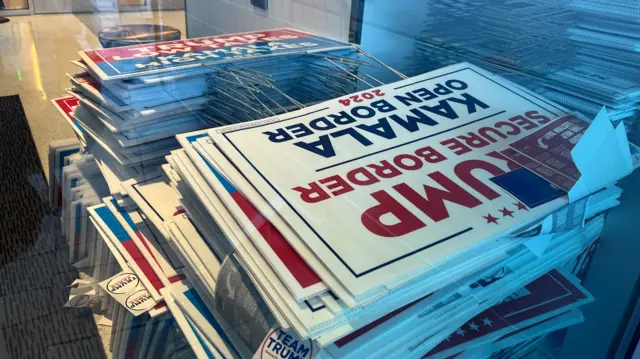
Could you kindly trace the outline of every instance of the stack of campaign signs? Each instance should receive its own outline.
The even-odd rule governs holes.
[[[507,2],[499,0],[472,1],[464,0],[445,0],[426,8],[428,12],[421,17],[423,30],[419,36],[420,42],[454,50],[467,54],[474,58],[487,60],[487,66],[492,67],[492,63],[523,70],[545,73],[555,70],[570,60],[573,54],[570,42],[566,35],[567,28],[574,22],[571,11],[567,10],[569,0],[540,0],[534,4],[526,2]]]
[[[65,237],[69,250],[69,263],[75,263],[92,255],[88,254],[93,249],[86,245],[95,241],[95,232],[90,229],[87,210],[90,207],[101,202],[101,198],[109,193],[108,188],[93,157],[81,151],[80,144],[76,139],[52,142],[49,146],[50,174],[50,200],[52,208],[60,211],[61,223],[61,234]]]
[[[192,326],[190,332],[183,328],[188,323],[214,325],[220,338],[232,336],[233,331],[221,318],[219,323],[186,279],[192,278],[183,264],[187,262],[169,246],[165,238],[169,238],[163,223],[183,213],[178,195],[171,187],[169,179],[161,172],[131,179],[122,183],[122,192],[132,194],[118,199],[109,195],[109,190],[92,155],[82,150],[80,142],[76,140],[64,140],[50,144],[51,172],[51,192],[61,194],[51,196],[61,216],[63,234],[68,242],[69,260],[89,278],[71,283],[68,307],[90,307],[103,317],[98,324],[112,326],[109,347],[113,358],[190,358],[194,356],[191,340],[199,330]],[[218,254],[231,254],[230,244],[228,249],[217,248]],[[184,232],[190,237],[198,235],[193,226],[185,228],[195,233]],[[181,310],[190,314],[189,321],[179,314]],[[209,265],[219,261],[214,256]],[[224,341],[216,346],[226,345]]]
[[[625,119],[627,131],[634,131],[640,93],[640,81],[637,67],[632,66],[637,62],[638,28],[638,4],[624,1],[603,2],[595,0],[579,0],[569,1],[547,0],[534,2],[476,1],[451,0],[430,6],[421,31],[415,43],[414,74],[462,61],[468,61],[509,79],[590,118],[594,118],[604,105],[613,119]]]
[[[311,34],[290,29],[271,30],[227,35],[80,52],[81,60],[73,62],[82,68],[83,72],[68,74],[73,86],[68,92],[73,98],[59,99],[56,103],[63,113],[71,112],[73,126],[91,152],[121,181],[158,168],[169,151],[179,147],[174,135],[208,127],[262,118],[297,109],[313,103],[380,85],[390,76],[396,81],[399,75],[355,46]]]
[[[171,247],[184,266],[185,282],[168,285],[160,291],[197,357],[392,358],[509,357],[527,354],[545,334],[585,320],[578,308],[594,299],[579,283],[603,227],[606,210],[618,205],[621,190],[613,184],[638,167],[638,149],[628,144],[624,124],[614,124],[605,109],[591,121],[504,79],[466,62],[270,118],[177,135],[181,149],[170,152],[160,180],[175,190],[178,202],[173,215],[164,210],[163,226]]]
[[[599,102],[593,100],[601,97],[608,101],[607,105],[618,112],[635,118],[624,119],[632,131],[636,117],[640,92],[640,72],[635,65],[639,56],[637,50],[640,40],[638,23],[640,6],[637,2],[611,1],[605,4],[591,0],[571,1],[570,8],[578,14],[580,21],[568,30],[569,37],[577,48],[577,58],[583,66],[574,73],[573,78],[582,75],[583,79],[582,91],[577,91],[578,95],[593,111]]]
[[[135,250],[124,228],[112,213],[105,209],[103,198],[110,199],[108,187],[93,156],[83,151],[78,140],[62,140],[50,144],[50,195],[52,207],[59,211],[61,218],[61,231],[69,250],[69,261],[91,279],[80,279],[71,284],[69,300],[65,306],[74,308],[91,306],[102,318],[98,324],[112,327],[109,346],[114,358],[179,358],[192,356],[192,350],[163,303],[159,305],[151,296],[145,285],[151,285],[148,278],[157,279],[141,269],[147,269],[139,251]],[[163,254],[155,252],[160,246],[156,243],[145,242],[144,247],[161,264],[165,264]],[[135,228],[140,234],[139,241],[146,241],[144,223],[139,223]],[[127,226],[135,226],[140,217],[127,217]]]
[[[187,330],[183,325],[204,322],[211,323],[214,317],[202,304],[210,297],[200,298],[187,278],[193,279],[193,270],[184,264],[195,253],[184,254],[172,239],[177,232],[187,237],[192,246],[191,237],[200,235],[192,224],[186,226],[178,218],[184,211],[179,197],[161,167],[170,151],[181,147],[174,134],[286,113],[322,101],[397,80],[405,77],[355,46],[291,29],[281,29],[128,47],[81,52],[81,60],[73,62],[85,71],[69,75],[74,87],[68,91],[71,96],[52,101],[76,132],[78,139],[51,145],[52,207],[60,207],[64,234],[68,240],[71,262],[92,279],[74,282],[68,306],[89,306],[99,302],[99,307],[113,323],[113,339],[122,341],[112,346],[115,357],[155,357],[156,349],[167,348],[162,357],[178,357],[192,354],[193,339],[202,329]],[[216,254],[225,257],[233,252],[232,244],[225,240],[215,242]],[[156,338],[163,338],[176,326],[189,335],[173,335],[171,340],[160,340],[161,346],[145,347]],[[233,336],[223,317],[215,327],[221,337]],[[213,269],[220,258],[206,257],[207,267]],[[150,338],[146,345],[137,340],[143,331]],[[213,239],[220,230],[206,233]],[[123,335],[125,328],[139,328]],[[178,316],[181,312],[188,316],[188,320]],[[167,223],[182,227],[170,228]],[[245,348],[241,357],[250,352]]]
[[[71,258],[93,278],[72,292],[75,307],[97,295],[113,324],[114,357],[164,357],[233,358],[270,357],[293,358],[435,358],[519,355],[529,352],[545,334],[585,320],[578,308],[594,298],[579,284],[604,224],[604,212],[617,205],[622,191],[614,184],[638,166],[638,149],[628,144],[624,123],[615,122],[605,108],[593,119],[576,114],[511,82],[465,62],[410,78],[403,77],[356,47],[298,31],[283,29],[81,53],[87,73],[78,77],[72,98],[53,100],[77,132],[79,140],[52,146],[52,193],[58,190],[66,222],[80,209],[80,238],[75,240],[76,221],[67,226]],[[106,88],[131,107],[111,108],[99,88]],[[192,120],[164,118],[169,116],[196,116],[208,130],[189,127]],[[195,113],[180,104],[194,98],[203,101]],[[142,131],[138,119],[148,115],[160,117]],[[125,134],[120,130],[130,119],[134,121]],[[88,75],[97,86],[83,85]]]

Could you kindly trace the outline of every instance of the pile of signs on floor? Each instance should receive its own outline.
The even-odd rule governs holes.
[[[97,306],[112,323],[112,351],[116,357],[145,357],[161,351],[166,358],[190,355],[192,350],[182,333],[187,322],[168,314],[168,305],[174,313],[185,299],[198,308],[204,308],[185,278],[189,269],[169,241],[172,237],[165,224],[184,211],[178,197],[161,167],[170,152],[181,147],[174,135],[208,127],[233,124],[290,112],[328,99],[375,87],[404,77],[355,46],[291,29],[267,31],[219,36],[159,44],[80,52],[81,60],[72,62],[85,71],[68,75],[73,85],[68,97],[52,100],[73,129],[79,139],[51,145],[52,206],[60,209],[72,263],[92,278],[76,281],[72,286],[68,306]],[[222,240],[218,253],[230,254],[233,246]],[[173,296],[168,299],[165,289],[171,285]],[[183,297],[179,296],[176,288],[182,288]]]
[[[424,21],[412,54],[412,60],[418,63],[412,70],[401,69],[411,74],[424,72],[426,68],[433,69],[466,60],[503,76],[542,95],[547,98],[593,119],[603,106],[607,106],[611,118],[624,120],[627,131],[634,131],[638,122],[637,110],[640,102],[640,70],[635,66],[639,57],[637,49],[640,42],[638,26],[640,3],[617,0],[602,2],[590,0],[521,2],[444,0],[434,7],[425,7]]]
[[[61,232],[65,239],[69,249],[69,262],[75,263],[82,259],[90,257],[89,252],[93,249],[87,247],[87,243],[95,240],[96,233],[89,228],[87,209],[92,206],[102,202],[102,198],[109,193],[106,183],[93,156],[82,152],[79,141],[74,139],[53,142],[49,145],[50,181],[49,196],[51,208],[60,209],[61,223]]]
[[[465,62],[397,82],[344,96],[278,116],[178,135],[182,148],[172,152],[163,168],[180,201],[173,216],[164,220],[164,230],[184,267],[185,282],[170,285],[161,291],[171,311],[197,357],[256,358],[460,358],[499,355],[517,356],[531,350],[543,335],[585,320],[578,308],[594,300],[575,276],[582,275],[604,224],[605,211],[618,205],[621,191],[614,183],[638,167],[638,150],[628,142],[623,122],[611,120],[605,109],[589,120],[502,78]]]
[[[93,155],[101,169],[113,195],[119,198],[128,195],[121,190],[120,183],[132,178],[158,171],[170,151],[179,148],[175,135],[204,128],[259,119],[302,108],[308,105],[398,80],[401,75],[353,45],[290,29],[278,29],[266,31],[234,34],[145,45],[140,45],[80,52],[80,60],[72,61],[82,72],[67,74],[73,87],[68,89],[69,97],[52,100],[71,125],[86,152]]]
[[[182,353],[191,353],[191,349],[170,315],[164,303],[160,304],[153,300],[146,288],[148,276],[138,277],[133,270],[140,270],[129,253],[135,248],[125,240],[125,231],[102,204],[104,196],[109,196],[109,189],[96,159],[90,154],[83,151],[79,140],[73,139],[51,142],[49,149],[50,177],[50,205],[60,213],[62,235],[66,240],[69,251],[69,261],[85,273],[90,278],[78,279],[71,284],[67,307],[78,308],[91,307],[101,316],[99,325],[112,327],[109,348],[116,358],[136,357],[143,358],[149,357],[158,358],[160,354],[167,353],[168,357]],[[110,223],[110,228],[117,228],[118,237],[114,237],[112,232],[106,233],[98,220],[90,217],[89,213],[98,213]],[[139,316],[137,312],[143,313],[148,311],[149,315]],[[155,248],[146,244],[151,252]]]
[[[569,38],[577,49],[576,59],[582,65],[564,76],[575,79],[573,88],[577,93],[576,97],[584,104],[585,110],[592,109],[604,99],[607,106],[624,118],[627,128],[637,127],[640,96],[640,70],[634,65],[640,58],[637,50],[640,40],[638,21],[640,17],[640,3],[615,0],[597,6],[592,0],[569,1],[569,8],[576,14],[575,18],[580,19],[567,32]]]
[[[112,173],[110,184],[117,188],[116,180],[122,181],[158,168],[170,150],[180,148],[174,135],[204,128],[262,118],[297,109],[306,105],[382,84],[386,76],[396,80],[398,75],[370,56],[352,45],[290,29],[274,30],[124,47],[80,52],[81,60],[72,62],[82,68],[82,72],[67,74],[73,86],[68,92],[72,98],[54,100],[62,112],[72,112],[74,130],[83,137],[88,151]]]

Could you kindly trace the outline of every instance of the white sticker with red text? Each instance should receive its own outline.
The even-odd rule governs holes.
[[[112,297],[121,304],[131,313],[135,316],[142,314],[153,308],[157,303],[135,273],[124,271],[99,283],[100,286]]]

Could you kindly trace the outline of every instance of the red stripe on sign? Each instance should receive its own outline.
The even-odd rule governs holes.
[[[139,239],[143,244],[143,245],[145,248],[149,253],[158,266],[160,267],[160,265],[156,257],[155,256],[153,251],[151,251],[150,247],[147,240],[146,239],[142,234],[141,232],[137,231],[136,234]]]
[[[273,42],[288,39],[303,38],[310,37],[315,35],[291,29],[276,29],[278,30],[259,31],[180,40],[142,45],[134,45],[130,46],[86,51],[84,53],[89,59],[95,63],[99,63],[106,62],[111,63],[125,60],[133,58],[141,58],[161,56],[169,56],[182,53],[189,53],[207,50],[213,50],[264,42]]]
[[[95,63],[99,63],[104,62],[103,58],[95,51],[85,51],[85,55],[93,62]]]
[[[158,291],[164,286],[154,271],[149,263],[132,240],[121,242],[125,249],[131,256],[142,272],[144,276],[148,279],[153,287]]]
[[[286,267],[302,287],[305,288],[321,282],[320,278],[317,275],[283,237],[279,231],[245,198],[238,192],[233,192],[231,196],[261,235],[262,237],[273,250]]]
[[[148,242],[141,232],[137,231],[136,234],[137,236],[141,241],[146,249],[150,254],[158,266],[161,267],[160,264],[155,256],[153,251],[151,251]],[[179,281],[183,279],[179,276],[174,276],[167,279],[170,283],[174,283]],[[165,273],[162,274],[166,275]]]
[[[62,98],[55,100],[56,105],[62,110],[64,114],[68,119],[72,121],[74,120],[71,116],[72,111],[73,113],[73,108],[78,106],[79,102],[78,98],[72,97],[65,97],[67,98]]]

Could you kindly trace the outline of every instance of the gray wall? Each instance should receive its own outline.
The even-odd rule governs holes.
[[[59,13],[88,12],[98,11],[107,12],[117,11],[117,0],[33,0],[36,14]],[[147,0],[148,6],[142,8],[139,10],[167,10],[184,9],[184,0]]]
[[[348,42],[349,32],[349,25],[352,0],[269,0],[269,7],[266,12],[251,5],[250,0],[186,0],[187,24],[188,37],[198,37],[221,34],[289,27]]]
[[[79,12],[87,12],[94,11],[94,6],[92,1],[88,0],[33,0],[36,14],[47,13],[56,13]]]

